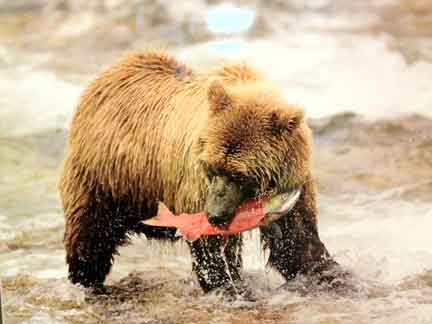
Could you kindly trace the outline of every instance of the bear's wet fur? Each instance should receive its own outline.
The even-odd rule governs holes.
[[[275,87],[261,75],[245,64],[223,65],[207,72],[196,72],[164,52],[156,51],[137,51],[128,55],[94,80],[82,94],[71,124],[67,151],[60,183],[60,192],[65,215],[65,231],[64,240],[70,280],[86,287],[102,285],[110,269],[118,247],[128,242],[129,234],[144,233],[149,239],[174,239],[175,230],[168,228],[155,228],[142,224],[142,220],[156,216],[159,200],[176,213],[191,213],[202,211],[211,193],[211,171],[243,188],[249,186],[254,188],[255,194],[276,193],[297,188],[301,189],[301,195],[294,209],[277,221],[283,237],[270,237],[262,235],[263,242],[270,250],[269,263],[288,280],[300,274],[317,275],[335,264],[318,236],[314,183],[310,172],[311,148],[311,135],[301,109],[286,102]],[[193,262],[192,266],[204,291],[220,288],[243,292],[241,251],[242,239],[240,234],[224,238],[217,236],[204,237],[190,244]]]

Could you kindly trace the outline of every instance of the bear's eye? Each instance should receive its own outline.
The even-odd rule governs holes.
[[[226,155],[235,155],[237,151],[237,147],[234,145],[228,145],[226,148]]]
[[[230,141],[227,141],[224,147],[225,150],[225,154],[227,157],[235,155],[239,153],[240,149],[240,143],[236,140],[231,139]]]

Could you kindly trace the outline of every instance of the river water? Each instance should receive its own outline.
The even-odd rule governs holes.
[[[0,36],[6,41],[0,44],[0,275],[7,323],[356,323],[379,323],[432,324],[432,96],[432,8],[427,1],[364,1],[361,5],[335,1],[311,1],[309,6],[302,6],[295,0],[286,8],[279,1],[264,9],[258,6],[256,19],[260,22],[250,35],[208,37],[199,31],[173,36],[169,29],[149,27],[136,15],[134,28],[149,28],[149,33],[132,41],[127,31],[130,26],[114,21],[112,40],[101,39],[97,27],[100,21],[93,11],[76,12],[57,20],[51,11],[9,7],[1,12]],[[158,245],[137,237],[130,246],[122,248],[107,282],[112,294],[105,296],[94,296],[67,281],[62,242],[63,220],[57,189],[58,176],[64,149],[67,127],[80,92],[101,67],[112,62],[121,53],[164,34],[172,41],[166,46],[176,55],[198,67],[205,67],[224,59],[237,58],[245,59],[259,68],[281,87],[288,100],[304,107],[315,135],[314,173],[318,182],[321,237],[337,261],[352,272],[354,291],[325,291],[310,286],[300,278],[281,289],[283,281],[274,271],[265,267],[267,255],[260,247],[256,232],[246,233],[245,272],[250,285],[258,297],[257,302],[220,300],[219,296],[202,294],[191,272],[189,252],[184,243]],[[208,6],[196,0],[177,14],[187,16],[188,10],[208,10]],[[51,21],[65,21],[56,31],[52,30]],[[41,7],[48,1],[33,1]]]

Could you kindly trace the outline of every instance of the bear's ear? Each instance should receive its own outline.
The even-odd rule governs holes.
[[[231,107],[232,103],[232,99],[223,85],[221,81],[215,80],[209,86],[207,94],[210,111],[215,114],[223,111]]]
[[[276,134],[280,134],[285,131],[291,131],[297,128],[304,119],[304,112],[299,109],[295,109],[297,110],[287,112],[283,111],[274,111],[270,113],[270,117],[271,127],[272,131]]]

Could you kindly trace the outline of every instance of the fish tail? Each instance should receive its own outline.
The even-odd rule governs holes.
[[[165,226],[169,225],[172,221],[172,217],[176,216],[170,211],[166,205],[159,201],[158,212],[156,216],[146,220],[143,223],[147,225],[158,226]]]

